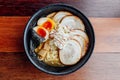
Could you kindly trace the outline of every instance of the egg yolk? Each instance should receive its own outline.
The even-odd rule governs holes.
[[[46,35],[46,33],[44,29],[40,28],[39,27],[37,31],[38,35],[42,36],[40,37],[45,37]]]
[[[52,23],[49,21],[47,21],[42,25],[45,29],[50,30],[52,29]]]

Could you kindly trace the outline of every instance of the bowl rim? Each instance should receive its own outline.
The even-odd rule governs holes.
[[[44,7],[40,9],[32,15],[30,19],[28,21],[26,26],[24,30],[23,40],[24,48],[26,54],[29,60],[35,67],[43,72],[54,75],[64,75],[69,74],[76,71],[77,70],[83,66],[89,59],[94,49],[95,41],[95,37],[94,30],[90,22],[86,16],[80,11],[76,8],[68,4],[62,3],[53,3],[55,4],[50,4],[45,7]],[[50,7],[53,6],[62,6],[67,7],[73,9],[81,14],[85,19],[88,23],[91,29],[91,31],[93,38],[92,42],[93,44],[92,43],[91,47],[89,51],[89,55],[85,57],[87,58],[82,61],[80,66],[78,66],[75,68],[69,71],[65,72],[63,72],[59,73],[46,71],[46,70],[40,67],[35,63],[31,57],[30,58],[29,52],[27,48],[26,42],[27,32],[29,25],[34,18],[36,16],[43,10]]]

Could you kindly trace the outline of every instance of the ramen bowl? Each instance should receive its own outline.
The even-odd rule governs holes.
[[[56,75],[63,75],[68,74],[74,72],[79,69],[87,62],[90,57],[92,53],[94,48],[95,40],[94,31],[92,26],[90,22],[86,16],[78,10],[70,5],[66,4],[52,4],[50,5],[49,5],[45,7],[40,9],[32,16],[28,22],[24,31],[24,48],[27,56],[31,63],[38,69],[46,73]],[[35,25],[36,27],[37,22],[39,18],[44,17],[49,14],[53,12],[57,12],[60,11],[67,11],[71,13],[80,18],[85,26],[85,29],[89,39],[89,43],[88,48],[84,57],[82,57],[82,58],[79,62],[74,65],[61,67],[56,67],[50,66],[46,64],[39,60],[38,60],[37,56],[34,51],[34,47],[35,45],[32,41],[31,36],[32,38],[31,34],[31,30]]]

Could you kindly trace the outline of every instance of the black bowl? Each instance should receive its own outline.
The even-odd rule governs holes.
[[[87,18],[78,10],[69,5],[65,4],[51,4],[53,5],[49,5],[41,9],[32,16],[27,25],[24,32],[24,48],[27,56],[33,65],[40,70],[47,73],[57,75],[62,75],[66,74],[71,73],[79,69],[80,68],[87,62],[91,55],[93,50],[95,41],[94,32],[92,26]],[[47,65],[44,63],[38,60],[36,55],[33,50],[31,46],[35,46],[33,45],[32,45],[30,32],[31,28],[33,28],[36,24],[37,20],[41,17],[45,16],[53,12],[57,12],[58,11],[67,11],[72,13],[77,16],[81,19],[82,19],[83,22],[85,26],[86,32],[88,36],[90,41],[89,44],[87,52],[85,56],[76,64],[72,66],[62,67],[54,67]]]

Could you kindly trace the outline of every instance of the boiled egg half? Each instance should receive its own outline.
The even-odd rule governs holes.
[[[45,17],[41,18],[40,18],[37,23],[38,26],[34,27],[33,30],[35,30],[39,36],[42,36],[40,37],[45,38],[45,42],[49,37],[49,32],[55,27],[55,23],[52,19]]]
[[[49,31],[50,31],[55,27],[55,23],[51,18],[43,17],[44,18],[40,18],[37,23],[38,26],[43,27]]]

